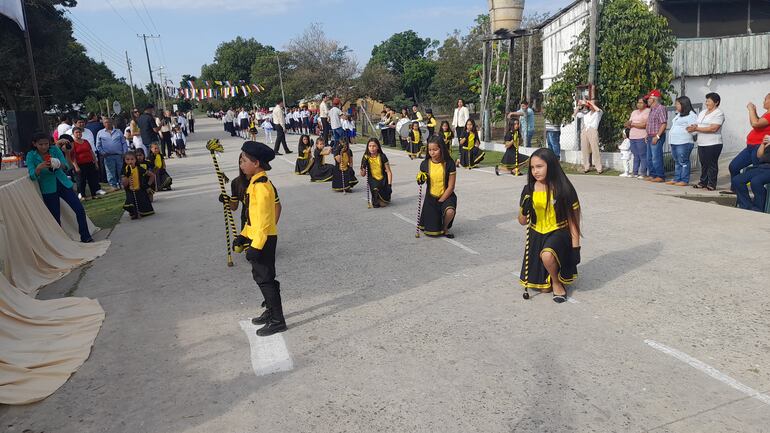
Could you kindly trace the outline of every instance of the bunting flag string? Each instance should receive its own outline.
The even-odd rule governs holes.
[[[178,89],[178,97],[185,99],[194,99],[198,100],[209,99],[230,98],[238,96],[246,96],[264,91],[264,87],[260,85],[251,83],[241,80],[234,82],[226,80],[212,80],[214,81],[203,80],[200,87],[196,86],[196,81],[192,80],[186,80],[187,87]]]

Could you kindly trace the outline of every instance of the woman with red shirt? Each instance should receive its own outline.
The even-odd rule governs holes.
[[[74,140],[72,154],[73,165],[75,171],[78,175],[78,189],[81,199],[86,199],[85,189],[87,183],[89,187],[93,198],[106,194],[101,188],[99,182],[99,174],[98,161],[90,143],[82,138],[83,132],[81,128],[75,127],[73,131]]]
[[[740,174],[743,169],[752,165],[756,165],[760,163],[757,153],[759,146],[763,141],[765,136],[770,134],[770,93],[765,96],[763,103],[763,108],[767,111],[759,118],[755,104],[750,102],[747,106],[750,124],[752,128],[747,137],[747,146],[729,163],[729,170],[731,177],[731,185],[736,176]],[[734,190],[728,192],[735,194]]]

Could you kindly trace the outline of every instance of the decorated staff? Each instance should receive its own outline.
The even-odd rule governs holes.
[[[229,181],[224,173],[220,170],[216,154],[216,152],[224,152],[224,149],[218,139],[210,139],[206,145],[206,149],[210,151],[220,189],[220,202],[222,202],[226,233],[227,257],[227,266],[232,268],[233,264],[230,236],[231,232],[234,240],[237,234],[237,229],[235,225],[229,201],[230,199],[225,188],[225,182]]]
[[[372,208],[371,199],[371,191],[370,184],[368,180],[368,169],[365,167],[362,168],[363,172],[362,178],[363,176],[366,180],[366,184],[367,202],[367,206],[370,210]]]
[[[427,176],[425,172],[419,171],[417,177],[417,181],[419,189],[417,207],[416,230],[415,235],[416,239],[420,237],[420,225],[422,205],[422,199],[423,185],[427,180]]]

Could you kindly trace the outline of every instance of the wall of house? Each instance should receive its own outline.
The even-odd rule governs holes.
[[[590,3],[586,1],[580,1],[542,28],[543,58],[543,90],[547,89],[555,77],[562,70],[563,66],[569,59],[568,52],[573,45],[577,37],[587,25]]]
[[[712,92],[718,93],[721,98],[720,107],[725,114],[725,123],[722,130],[724,144],[723,157],[728,157],[740,151],[746,145],[746,137],[750,128],[746,106],[750,101],[756,105],[760,117],[764,112],[762,105],[764,97],[770,92],[770,70],[761,72],[723,75],[711,77],[685,77],[685,95],[689,96],[693,102],[703,102],[707,93]],[[681,79],[676,79],[673,83],[674,88],[678,94],[681,88]]]

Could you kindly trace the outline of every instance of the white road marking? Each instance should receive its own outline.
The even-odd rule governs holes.
[[[220,191],[218,187],[210,187],[212,188],[203,189],[196,191],[192,191],[180,190],[177,194],[175,191],[165,192],[159,192],[154,196],[154,200],[163,199],[179,198],[183,197],[199,195],[214,192]]]
[[[291,165],[295,165],[295,162],[297,161],[291,161],[284,156],[282,155],[278,156],[278,157]]]
[[[293,362],[285,343],[282,334],[278,333],[267,337],[260,337],[256,335],[256,331],[259,327],[252,324],[250,320],[239,321],[240,326],[247,335],[251,349],[251,359],[253,371],[257,376],[261,376],[285,371],[289,371],[293,369]]]
[[[470,254],[479,255],[479,253],[472,249],[453,239],[450,239],[445,237],[439,238],[457,247],[462,249]],[[398,218],[412,225],[412,226],[416,226],[416,222],[398,213],[394,212],[392,214]]]
[[[679,351],[652,340],[646,339],[644,342],[655,349],[671,356],[699,370],[709,376],[739,391],[770,406],[770,396],[763,394],[744,384],[724,374],[699,360]]]

